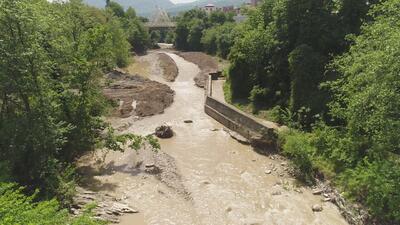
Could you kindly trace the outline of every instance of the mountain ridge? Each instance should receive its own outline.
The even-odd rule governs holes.
[[[219,7],[224,6],[228,6],[230,5],[239,6],[249,0],[198,0],[193,2],[187,3],[181,3],[175,4],[169,0],[113,0],[118,3],[126,9],[129,7],[134,7],[138,15],[149,17],[158,7],[162,8],[172,15],[176,15],[183,11],[189,10],[193,8],[205,6],[206,4],[211,3]],[[83,0],[86,4],[100,8],[105,7],[105,0]]]

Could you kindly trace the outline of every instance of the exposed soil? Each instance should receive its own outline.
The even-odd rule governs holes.
[[[114,70],[107,75],[107,78],[110,83],[102,90],[106,97],[117,102],[118,106],[112,115],[120,117],[128,117],[133,116],[142,117],[149,116],[161,113],[169,106],[173,103],[174,91],[168,86],[164,84],[144,78],[138,75],[133,75]]]
[[[208,79],[208,74],[211,72],[215,72],[219,69],[217,61],[212,57],[204,53],[200,52],[176,52],[176,54],[180,56],[186,60],[195,64],[200,68],[201,72],[195,76],[194,80],[196,85],[203,88],[205,87],[207,79]]]
[[[178,68],[174,60],[171,59],[171,57],[164,53],[158,53],[159,65],[163,72],[163,75],[164,79],[171,82],[175,81],[175,80],[178,75]]]

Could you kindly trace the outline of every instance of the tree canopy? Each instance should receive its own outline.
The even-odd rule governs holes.
[[[31,218],[33,224],[54,224],[63,219],[66,212],[54,213],[54,218],[39,218],[40,213],[46,216],[58,210],[59,206],[65,207],[69,205],[73,196],[76,175],[73,168],[73,161],[79,156],[100,146],[111,147],[115,140],[111,134],[104,138],[108,125],[102,120],[109,108],[109,104],[102,95],[103,74],[118,66],[122,67],[128,65],[131,46],[140,46],[143,52],[147,47],[146,43],[142,45],[134,38],[148,32],[144,29],[132,34],[126,24],[133,23],[138,26],[142,25],[131,10],[127,14],[128,18],[120,18],[118,14],[108,9],[102,10],[85,5],[79,0],[72,0],[63,3],[56,1],[51,3],[46,0],[0,0],[0,170],[0,182],[13,182],[26,187],[23,192],[30,193],[39,190],[35,196],[35,200],[56,198],[60,203],[53,201],[33,204],[33,197],[23,197],[20,191],[12,192],[10,186],[1,184],[0,189],[1,200],[7,193],[14,194],[15,201],[8,204],[21,203],[16,210],[26,208],[28,212],[13,216],[13,212],[4,208],[0,209],[0,218],[5,220],[6,224],[23,224]],[[6,218],[2,217],[2,213],[6,213]]]

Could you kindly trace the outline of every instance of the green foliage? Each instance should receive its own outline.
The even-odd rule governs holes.
[[[400,19],[397,14],[400,9],[400,3],[395,0],[388,0],[374,7],[369,14],[375,21],[361,27],[361,35],[352,39],[354,43],[348,52],[336,58],[330,68],[338,74],[338,79],[327,83],[333,95],[333,101],[329,104],[332,117],[340,127],[320,129],[318,145],[325,149],[326,154],[334,162],[336,170],[341,172],[340,183],[350,196],[366,204],[373,215],[382,220],[396,223],[400,222],[398,202],[400,197],[397,192],[400,176],[399,172],[400,120],[399,114],[400,104],[399,88],[400,80],[398,74],[400,67],[398,56],[400,52],[400,33],[397,28],[400,24]]]
[[[367,155],[384,156],[389,152],[399,154],[400,138],[399,134],[400,124],[399,109],[400,103],[398,90],[400,82],[398,75],[400,64],[397,57],[400,52],[399,30],[395,28],[400,24],[400,19],[393,13],[400,8],[399,4],[394,1],[388,1],[374,9],[370,14],[375,16],[376,21],[370,25],[363,27],[362,34],[355,39],[355,43],[351,48],[349,52],[340,57],[335,60],[332,66],[340,75],[339,79],[328,84],[332,91],[334,100],[330,105],[332,114],[339,120],[345,121],[346,131],[354,143],[359,143],[360,151],[360,157]]]
[[[309,118],[312,118],[312,115],[322,112],[324,109],[324,104],[320,104],[325,102],[323,93],[318,89],[319,84],[322,80],[322,75],[324,68],[324,57],[315,51],[309,46],[304,44],[299,46],[289,54],[289,58],[288,58],[291,75],[291,94],[289,103],[289,107],[292,112],[296,112],[303,107],[310,109],[310,113]],[[306,124],[309,124],[313,121],[300,121]]]
[[[232,23],[225,23],[222,25],[217,25],[203,31],[203,35],[201,41],[202,46],[204,51],[209,54],[215,55],[215,54],[221,57],[226,59],[234,42],[235,37],[238,35],[236,31],[236,25]]]
[[[249,99],[252,103],[253,107],[253,113],[255,113],[257,112],[259,107],[263,102],[264,98],[265,99],[268,92],[269,91],[265,88],[263,88],[258,85],[257,85],[253,87],[250,93],[250,95]]]
[[[155,45],[161,41],[161,35],[160,31],[151,31],[150,36],[151,41],[153,45]]]
[[[118,20],[112,20],[107,24],[108,32],[111,36],[114,48],[114,53],[117,66],[122,67],[126,67],[129,63],[129,50],[131,47],[128,41],[127,42],[127,37],[123,29],[120,21]]]
[[[225,23],[233,22],[232,15],[227,13],[219,12],[214,12],[208,15],[203,11],[198,9],[194,9],[184,13],[177,18],[177,27],[175,33],[175,47],[180,50],[191,51],[200,51],[205,50],[208,52],[210,51],[216,54],[216,50],[213,52],[212,45],[213,38],[211,37],[215,34],[210,34],[216,31],[208,31],[208,29],[214,29],[219,26]],[[220,46],[223,47],[225,58],[227,54],[225,49],[230,47]],[[222,40],[226,41],[224,37]],[[232,45],[230,41],[228,44]],[[215,48],[217,48],[216,43],[215,44]],[[226,45],[226,43],[221,43]],[[222,30],[219,32],[223,32]]]
[[[81,216],[75,218],[69,217],[67,210],[61,210],[56,200],[37,202],[35,202],[36,194],[29,196],[23,195],[23,188],[18,188],[15,184],[7,183],[0,183],[0,224],[8,225],[9,224],[22,224],[41,225],[66,224],[79,225],[89,225],[106,224],[103,222],[95,220],[90,218],[90,211]]]
[[[123,27],[127,35],[128,39],[128,41],[132,47],[132,50],[137,53],[141,54],[145,53],[150,46],[151,44],[150,36],[147,29],[144,26],[139,18],[135,18],[131,19],[127,18],[123,20]]]
[[[347,170],[340,176],[339,181],[340,184],[346,191],[347,196],[365,204],[369,207],[370,211],[375,217],[379,218],[383,221],[394,224],[396,222],[400,221],[400,209],[398,204],[400,201],[400,195],[398,191],[400,188],[400,162],[398,156],[393,156],[395,157],[383,160],[375,160],[371,161],[367,159],[361,162],[356,168]]]
[[[400,209],[398,205],[400,198],[398,191],[400,187],[400,161],[399,157],[400,135],[400,119],[399,115],[400,103],[399,88],[400,80],[398,73],[400,66],[398,59],[400,52],[400,33],[397,29],[400,25],[400,18],[398,14],[400,7],[399,1],[389,0],[373,7],[369,14],[373,21],[365,24],[360,30],[361,35],[351,37],[353,43],[348,52],[336,57],[330,65],[330,71],[336,73],[337,79],[323,84],[331,90],[332,100],[329,105],[332,121],[327,121],[337,126],[329,126],[323,123],[319,123],[314,126],[312,134],[300,136],[296,135],[285,137],[284,152],[293,159],[297,168],[303,170],[305,174],[309,173],[311,168],[317,169],[326,176],[334,179],[339,187],[349,198],[362,203],[368,207],[370,213],[382,224],[398,224],[400,220]],[[303,70],[307,68],[307,64],[297,67]],[[350,24],[346,29],[354,29],[354,24]]]
[[[75,182],[75,173],[70,164],[74,159],[87,151],[93,150],[97,144],[102,142],[102,132],[108,125],[104,123],[102,118],[107,111],[108,105],[102,94],[101,85],[103,74],[116,66],[127,66],[130,47],[120,21],[106,11],[88,7],[78,0],[72,0],[65,3],[50,3],[45,0],[20,0],[12,1],[0,0],[0,141],[0,166],[2,170],[0,174],[1,181],[13,181],[32,189],[40,188],[40,197],[47,198],[57,197],[63,207],[69,205],[74,192]]]
[[[113,128],[109,127],[105,137],[102,143],[102,147],[116,151],[124,151],[126,143],[130,145],[128,147],[137,151],[143,146],[147,144],[149,144],[153,151],[157,151],[160,149],[160,145],[158,142],[158,140],[151,135],[145,136],[145,137],[138,135],[131,134],[115,135],[115,132]]]
[[[135,9],[131,7],[130,7],[126,10],[125,14],[125,18],[128,19],[135,19],[137,16]]]
[[[282,145],[283,154],[291,159],[291,163],[292,163],[295,169],[296,174],[298,178],[307,183],[313,183],[315,175],[315,169],[313,165],[312,158],[316,150],[312,144],[311,139],[308,134],[299,132],[292,130],[288,130],[290,131],[280,133],[279,138],[281,139]]]
[[[231,64],[229,70],[228,82],[230,82],[232,97],[234,99],[247,99],[250,97],[250,93],[254,86],[258,86],[265,89],[265,93],[262,100],[264,106],[269,106],[276,102],[276,99],[280,97],[286,91],[283,91],[287,85],[282,78],[274,69],[271,62],[264,60],[277,50],[277,42],[271,37],[272,33],[262,28],[258,29],[249,31],[244,34],[242,38],[236,40],[234,45],[231,50],[229,58]]]
[[[348,43],[344,37],[351,32],[357,33],[356,25],[365,17],[366,10],[376,1],[359,1],[353,6],[347,1],[333,3],[329,1],[301,0],[267,0],[257,9],[248,11],[249,17],[241,29],[241,35],[237,36],[230,54],[231,67],[228,82],[232,82],[231,87],[232,98],[238,100],[249,97],[254,87],[258,86],[266,89],[267,93],[262,101],[263,108],[271,108],[277,105],[288,108],[294,113],[303,107],[308,108],[310,113],[307,121],[299,121],[305,127],[309,129],[314,120],[314,115],[325,115],[327,110],[325,105],[329,99],[326,92],[319,88],[321,82],[326,81],[329,77],[325,76],[325,66],[333,56],[341,53],[347,50]],[[353,24],[348,26],[342,23],[350,23],[351,20]],[[363,5],[362,9],[357,9],[357,5]]]
[[[173,44],[175,39],[175,33],[171,31],[170,31],[166,33],[164,41],[166,43]]]
[[[124,10],[122,6],[116,2],[112,1],[109,1],[106,6],[107,9],[111,10],[113,14],[117,17],[121,18],[125,16],[125,14]],[[132,15],[132,11],[130,11],[130,16]]]

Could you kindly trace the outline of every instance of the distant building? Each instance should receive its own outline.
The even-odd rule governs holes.
[[[211,13],[217,10],[217,9],[214,4],[207,4],[204,8],[205,12],[207,13]]]
[[[230,12],[234,12],[235,11],[234,6],[224,6],[223,8],[222,6],[222,11],[226,13]]]

